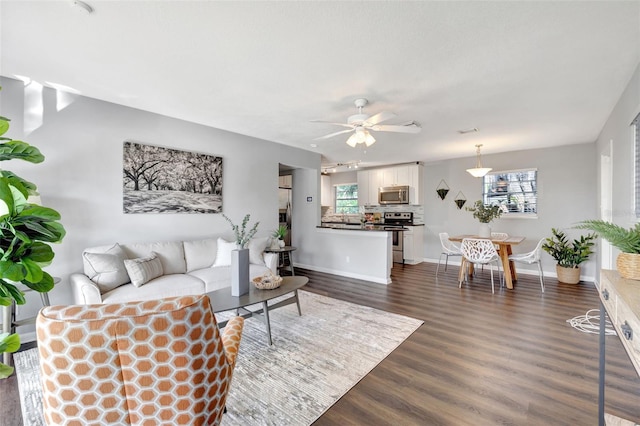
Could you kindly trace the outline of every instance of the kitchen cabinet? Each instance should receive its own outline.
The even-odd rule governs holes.
[[[417,264],[423,262],[423,250],[424,226],[404,226],[408,229],[403,232],[403,248],[404,252],[403,255],[406,264]]]
[[[329,175],[321,175],[321,206],[333,206],[333,189],[331,183],[331,179]]]
[[[417,163],[358,171],[358,197],[359,205],[372,206],[378,205],[378,188],[392,186],[409,186],[410,190],[409,194],[410,204],[422,204],[423,200],[422,189],[421,189],[424,173],[424,165]]]
[[[284,176],[279,176],[279,185],[277,185],[281,188],[292,188],[292,175],[286,175]]]

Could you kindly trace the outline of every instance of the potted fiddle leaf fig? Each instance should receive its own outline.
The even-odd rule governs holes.
[[[552,237],[548,237],[541,248],[551,255],[557,262],[556,269],[559,282],[573,284],[577,284],[580,279],[580,264],[588,259],[593,252],[592,248],[597,237],[594,233],[586,235],[582,235],[579,239],[575,239],[571,242],[564,231],[552,228]]]
[[[0,333],[0,354],[5,353],[13,353],[19,349],[20,345],[19,335],[17,334]],[[14,372],[14,368],[5,364],[0,361],[0,380],[8,377]]]
[[[33,290],[40,292],[48,292],[54,287],[54,279],[41,268],[50,264],[55,255],[49,244],[61,242],[65,234],[64,226],[59,222],[60,214],[53,209],[29,202],[29,197],[38,195],[36,185],[7,170],[0,170],[0,305],[8,306],[14,301],[19,305],[27,303],[24,294],[15,284],[20,283]],[[9,128],[9,118],[0,117],[0,161],[18,159],[34,163],[41,163],[45,158],[38,149],[23,141],[15,140],[4,136]]]

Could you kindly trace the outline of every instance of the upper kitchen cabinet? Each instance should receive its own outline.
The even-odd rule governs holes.
[[[321,175],[321,206],[333,206],[333,194],[331,182],[331,177],[328,175]]]
[[[383,169],[372,169],[368,170],[357,171],[358,195],[358,204],[361,206],[378,206],[378,188],[383,186],[383,180],[384,174]]]
[[[423,200],[422,192],[421,188],[424,174],[424,166],[419,163],[412,163],[403,165],[358,171],[358,197],[359,205],[372,206],[378,205],[378,187],[403,186],[409,186],[410,190],[409,195],[410,204],[422,204]]]
[[[279,187],[282,188],[287,188],[291,189],[292,187],[292,175],[286,175],[282,176],[279,176]]]

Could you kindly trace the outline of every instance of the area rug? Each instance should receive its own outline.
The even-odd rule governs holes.
[[[267,344],[264,324],[258,317],[246,320],[232,386],[227,402],[228,411],[221,422],[223,426],[244,425],[310,425],[419,327],[422,321],[330,298],[304,291],[299,291],[302,316],[298,316],[295,303],[270,312],[273,346]],[[41,396],[36,348],[14,354],[24,422],[26,426],[43,425]],[[220,321],[226,319],[230,314],[216,315]]]

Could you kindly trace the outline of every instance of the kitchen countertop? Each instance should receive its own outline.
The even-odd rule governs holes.
[[[339,223],[324,223],[316,228],[329,229],[349,230],[364,231],[374,231],[391,232],[393,229],[385,229],[391,225],[377,225],[369,224],[363,225],[359,224]],[[395,228],[396,231],[400,228]],[[406,227],[401,229],[407,229]]]

